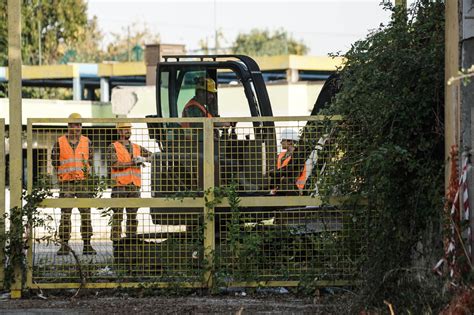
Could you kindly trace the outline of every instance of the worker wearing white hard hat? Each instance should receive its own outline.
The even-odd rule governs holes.
[[[296,149],[296,145],[299,140],[299,135],[298,131],[292,128],[286,128],[281,131],[280,135],[282,151],[278,155],[277,159],[276,172],[271,172],[274,174],[279,174],[276,176],[277,182],[269,194],[276,195],[278,191],[284,190],[286,194],[290,194],[296,187],[298,190],[298,194],[302,194],[306,181],[306,172],[304,163],[299,167],[292,166],[290,171],[288,167],[292,161]],[[297,174],[293,174],[296,168]],[[288,184],[289,179],[293,183]]]
[[[87,180],[90,176],[93,169],[93,148],[90,139],[82,134],[82,125],[81,121],[82,117],[79,113],[71,113],[68,118],[68,130],[66,134],[60,137],[53,147],[51,155],[52,164],[55,169],[58,179],[60,191],[60,198],[93,198],[93,187],[88,187]],[[91,244],[91,238],[93,233],[90,208],[78,208],[81,218],[81,225],[80,230],[83,243],[82,255],[94,255],[97,254]],[[60,248],[57,253],[59,255],[70,255],[69,241],[71,236],[71,222],[72,208],[62,208],[58,235],[61,242]]]
[[[297,130],[290,128],[286,128],[281,131],[280,137],[282,141],[291,141],[294,143],[298,141],[299,141],[299,135]],[[286,150],[288,148],[282,148]]]

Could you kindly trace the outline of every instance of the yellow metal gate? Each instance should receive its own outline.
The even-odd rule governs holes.
[[[293,286],[308,280],[320,285],[340,285],[353,283],[357,278],[354,261],[360,257],[363,240],[358,236],[364,227],[363,222],[353,220],[353,210],[342,205],[341,198],[332,198],[329,204],[323,204],[318,190],[331,185],[329,179],[335,163],[343,154],[337,146],[337,134],[354,130],[342,124],[340,117],[273,117],[267,118],[110,119],[29,119],[27,130],[27,156],[28,192],[49,191],[51,196],[43,200],[35,220],[40,223],[31,232],[26,283],[28,288],[104,288],[150,286],[162,287],[171,286],[196,287],[225,286]],[[283,147],[292,139],[305,154],[293,155],[293,167],[281,166],[287,158]],[[73,124],[82,123],[81,134],[85,139],[74,135]],[[127,124],[131,124],[131,146],[125,141]],[[74,139],[67,157],[65,139]],[[182,121],[190,122],[190,127],[183,128]]]

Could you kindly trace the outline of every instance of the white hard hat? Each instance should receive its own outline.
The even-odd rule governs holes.
[[[299,140],[299,135],[297,131],[293,129],[289,128],[285,129],[284,128],[281,132],[281,139],[284,140],[290,140],[295,141],[295,142]]]

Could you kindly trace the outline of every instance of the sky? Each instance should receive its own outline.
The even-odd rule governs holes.
[[[104,39],[105,45],[112,40],[111,33],[126,32],[127,26],[135,23],[140,27],[147,26],[153,33],[159,33],[162,43],[171,44],[185,44],[188,52],[199,49],[199,40],[207,40],[212,48],[216,30],[221,30],[225,39],[220,43],[220,47],[229,47],[239,33],[246,33],[255,28],[271,30],[284,29],[295,39],[303,42],[310,48],[309,55],[323,56],[329,53],[346,52],[355,41],[362,39],[372,30],[377,29],[381,23],[387,23],[391,15],[380,6],[381,0],[296,0],[292,1],[248,0],[173,0],[88,0],[88,16],[98,16],[99,27],[105,35]]]

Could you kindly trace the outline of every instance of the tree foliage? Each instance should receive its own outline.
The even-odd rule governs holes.
[[[364,304],[385,307],[382,302],[386,300],[398,306],[397,313],[422,313],[434,309],[440,301],[441,288],[432,284],[437,281],[426,270],[432,269],[433,257],[440,258],[440,220],[443,209],[444,169],[444,3],[440,0],[419,0],[412,6],[408,15],[386,3],[384,8],[392,11],[391,22],[370,34],[363,40],[356,42],[345,55],[346,63],[341,72],[342,87],[328,112],[344,115],[347,126],[351,126],[356,132],[345,133],[339,144],[345,154],[337,164],[336,182],[341,184],[335,189],[345,194],[368,196],[371,216],[366,235],[368,242],[366,259],[363,263],[363,291],[361,296]],[[429,264],[423,272],[412,268],[415,264],[419,265],[424,258]],[[355,221],[359,214],[367,216],[366,210],[355,215]]]
[[[41,64],[47,64],[57,63],[64,54],[68,47],[84,39],[84,29],[87,25],[87,3],[83,0],[23,0],[22,5],[22,53],[23,63],[29,65],[35,65],[40,63],[40,50],[41,52]],[[0,65],[7,66],[8,54],[7,7],[7,1],[0,1]]]
[[[288,54],[305,55],[310,49],[301,41],[296,40],[284,30],[280,29],[273,32],[266,30],[252,29],[249,34],[242,33],[237,36],[232,46],[232,53],[237,54],[245,54],[253,56],[263,56],[284,55]]]
[[[141,25],[134,23],[131,26],[123,27],[119,33],[112,33],[112,41],[107,47],[104,58],[107,60],[122,61],[143,61],[145,44],[155,44],[160,42],[160,35],[152,32],[146,24]]]
[[[81,40],[73,43],[64,49],[64,53],[59,62],[64,64],[70,62],[100,62],[105,59],[105,54],[101,47],[104,37],[104,36],[98,26],[98,18],[95,16],[89,20],[87,25],[80,30],[80,34]]]

